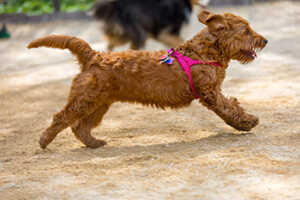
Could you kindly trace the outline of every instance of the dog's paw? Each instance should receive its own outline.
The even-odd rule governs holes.
[[[39,143],[41,148],[44,149],[45,149],[50,142],[52,140],[48,139],[50,138],[46,136],[48,135],[44,134],[40,137]]]
[[[101,147],[107,144],[108,143],[103,140],[97,139],[96,139],[87,144],[85,145],[89,148],[93,148],[93,149]]]
[[[236,122],[235,125],[233,127],[238,130],[241,131],[249,131],[253,128],[258,125],[259,121],[259,118],[253,115],[248,114],[244,116],[240,118],[240,119],[237,124]]]

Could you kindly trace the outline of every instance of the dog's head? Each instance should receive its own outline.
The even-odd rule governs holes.
[[[257,54],[256,55],[257,50],[263,49],[266,45],[268,41],[262,36],[254,31],[249,25],[248,21],[238,16],[236,16],[230,13],[226,13],[222,15],[218,14],[214,14],[206,10],[199,13],[198,16],[199,21],[207,26],[209,34],[213,35],[216,39],[216,44],[219,51],[224,55],[230,59],[236,60],[244,64],[252,61],[256,58]]]

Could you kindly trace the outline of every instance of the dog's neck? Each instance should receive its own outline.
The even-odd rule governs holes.
[[[199,33],[190,40],[189,40],[182,45],[175,49],[179,51],[183,54],[194,59],[197,59],[207,61],[214,61],[218,62],[225,68],[227,68],[230,61],[230,58],[223,52],[218,48],[217,39],[218,38],[214,36],[208,32],[207,28],[205,28]]]

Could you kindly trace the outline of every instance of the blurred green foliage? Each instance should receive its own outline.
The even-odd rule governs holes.
[[[7,1],[0,0],[0,14],[3,13],[25,13],[31,15],[37,15],[45,13],[50,13],[54,12],[53,1],[51,0],[5,0]],[[60,8],[61,12],[62,12],[85,11],[92,7],[96,0],[59,0],[60,2]],[[5,3],[2,2],[7,2]]]

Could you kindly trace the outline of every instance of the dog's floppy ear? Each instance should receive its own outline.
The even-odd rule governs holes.
[[[205,10],[201,11],[198,15],[198,19],[201,23],[206,24],[206,20],[207,20],[209,15],[212,15],[212,13],[208,12],[210,11]]]
[[[198,20],[202,23],[208,26],[210,32],[214,32],[216,31],[223,30],[225,27],[225,20],[223,16],[218,14],[214,14],[206,10],[204,10],[198,14]]]

